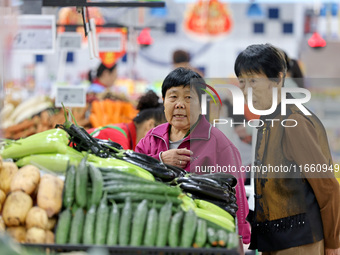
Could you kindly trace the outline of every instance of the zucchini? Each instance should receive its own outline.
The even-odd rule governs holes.
[[[182,224],[183,216],[183,211],[179,211],[173,216],[171,220],[169,233],[168,242],[170,247],[177,247],[179,246],[180,234],[181,234],[180,232]]]
[[[58,244],[64,244],[68,243],[70,231],[72,216],[71,210],[67,208],[62,212],[61,212],[59,216],[58,225],[56,230],[55,241]]]
[[[132,227],[131,240],[130,244],[133,246],[139,246],[142,244],[142,240],[144,232],[145,225],[147,217],[148,209],[148,204],[147,200],[144,200],[138,205],[133,217]]]
[[[108,229],[106,244],[109,245],[117,245],[118,241],[119,227],[119,218],[120,212],[119,214],[119,209],[116,203],[113,200],[112,207],[109,218]]]
[[[127,197],[130,197],[131,201],[141,201],[145,199],[149,200],[150,201],[156,201],[160,203],[162,202],[165,203],[169,201],[175,205],[179,205],[183,202],[175,196],[167,196],[155,194],[151,194],[138,192],[120,192],[122,193],[113,194],[109,194],[107,197],[116,201],[116,202],[120,201],[124,201]]]
[[[204,246],[206,242],[207,238],[207,223],[206,221],[202,219],[198,219],[197,222],[197,227],[195,239],[193,246],[196,248],[200,248]]]
[[[124,207],[122,210],[120,222],[119,231],[119,245],[126,246],[129,244],[129,240],[131,231],[132,211],[132,205],[131,200],[128,196],[126,199],[126,201]]]
[[[108,226],[109,214],[109,208],[107,204],[107,198],[105,193],[101,201],[97,210],[97,213],[95,227],[95,244],[100,245],[102,245],[106,243],[107,230]]]
[[[75,193],[75,176],[76,174],[75,167],[74,165],[70,165],[67,171],[66,176],[64,188],[63,200],[63,204],[65,208],[70,208],[72,205],[74,201]]]
[[[207,236],[209,243],[213,246],[217,246],[217,234],[214,228],[208,227],[207,230]]]
[[[147,246],[154,246],[156,241],[158,225],[158,213],[156,209],[154,207],[149,210],[148,215],[146,226],[146,228],[144,238],[144,245]]]
[[[88,169],[89,171],[90,176],[92,184],[92,192],[90,202],[91,200],[91,204],[97,205],[99,204],[103,194],[103,178],[101,172],[95,167],[91,164],[90,164]]]
[[[195,213],[192,209],[189,209],[185,214],[183,225],[181,241],[181,247],[190,247],[192,246],[195,235],[195,233],[197,225],[197,217]]]
[[[70,239],[69,243],[72,244],[80,244],[82,241],[83,233],[84,219],[85,217],[84,212],[82,208],[78,208],[75,213],[73,217],[71,226]]]
[[[218,245],[222,247],[226,247],[226,246],[228,243],[228,234],[225,230],[221,229],[217,231],[217,235]]]
[[[86,244],[91,245],[89,244],[94,244],[94,236],[96,217],[96,205],[92,205],[88,211],[87,212],[85,217],[84,230],[83,243]]]
[[[181,189],[177,187],[170,187],[164,184],[165,185],[144,184],[133,183],[131,184],[126,183],[124,184],[116,184],[104,187],[104,190],[111,194],[119,193],[124,192],[137,192],[151,194],[166,195],[171,196],[175,196],[177,197],[180,193],[181,195]]]
[[[87,192],[88,172],[88,168],[86,164],[86,157],[84,157],[81,161],[79,165],[78,169],[76,173],[76,188],[75,193],[76,197],[76,201],[79,206],[80,207],[84,208],[86,206],[87,200]]]
[[[168,202],[161,208],[159,216],[158,233],[156,242],[156,246],[161,247],[162,247],[166,246],[168,238],[168,234],[169,230],[170,222],[172,211],[172,203],[170,202]]]

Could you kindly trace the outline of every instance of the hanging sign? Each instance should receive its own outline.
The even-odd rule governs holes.
[[[74,32],[66,32],[58,34],[58,43],[59,49],[66,50],[74,50],[81,49],[82,40],[82,36],[80,33]]]
[[[114,33],[99,33],[98,36],[98,48],[100,52],[120,52],[122,49],[123,38],[121,33],[117,33],[113,32]]]
[[[58,107],[62,107],[62,102],[65,107],[85,107],[86,105],[86,87],[84,86],[57,86],[56,89],[56,93],[55,106]]]
[[[12,50],[20,52],[27,52],[35,54],[49,54],[54,53],[55,47],[55,16],[51,15],[22,15],[17,17],[18,26],[15,34],[13,39]]]

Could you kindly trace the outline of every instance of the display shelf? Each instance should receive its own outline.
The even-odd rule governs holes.
[[[150,8],[159,7],[165,7],[165,2],[161,1],[107,1],[103,2],[99,1],[75,0],[43,0],[42,5],[44,7],[69,7],[73,6],[82,7],[152,7]]]
[[[183,254],[198,255],[238,255],[244,253],[236,249],[214,248],[182,248],[160,247],[142,247],[120,246],[115,246],[81,245],[73,245],[69,244],[67,245],[45,244],[22,244],[23,246],[32,248],[43,249],[47,249],[51,251],[60,252],[82,251],[86,251],[92,248],[104,248],[108,250],[110,254],[118,254],[125,255],[129,254],[150,255],[155,255],[159,254],[164,255],[179,255]]]

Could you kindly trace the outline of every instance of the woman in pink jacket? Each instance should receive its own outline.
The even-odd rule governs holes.
[[[177,166],[185,169],[186,171],[201,174],[209,173],[211,169],[221,172],[229,172],[238,178],[238,183],[236,187],[236,194],[238,207],[237,216],[239,233],[243,238],[243,242],[247,245],[250,241],[250,228],[246,218],[249,210],[244,185],[243,179],[239,173],[241,162],[239,151],[223,133],[211,125],[201,113],[201,95],[206,86],[202,77],[197,73],[190,69],[181,67],[172,71],[165,79],[162,85],[162,95],[167,123],[158,126],[150,130],[145,137],[140,140],[136,147],[136,151],[153,157],[165,163]]]

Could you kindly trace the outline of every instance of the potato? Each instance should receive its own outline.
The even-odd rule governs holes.
[[[3,204],[6,198],[6,195],[4,191],[0,189],[0,206]],[[0,210],[1,212],[1,208]]]
[[[28,212],[26,218],[26,225],[27,229],[34,227],[40,228],[45,230],[47,228],[48,220],[47,214],[45,210],[36,206],[34,207],[32,207]]]
[[[25,242],[26,238],[26,228],[22,226],[19,226],[15,227],[10,227],[6,230],[9,235],[18,242],[22,243]]]
[[[3,219],[1,215],[0,218],[0,233],[5,231],[6,229],[6,227]]]
[[[48,230],[47,232],[46,230],[46,236],[45,243],[48,244],[54,244],[55,242],[55,237],[53,232]]]
[[[42,244],[45,243],[46,238],[46,234],[45,230],[38,228],[35,227],[28,229],[26,235],[26,242],[29,243],[38,243]]]
[[[44,174],[41,178],[38,190],[37,199],[37,203],[39,207],[45,209],[49,218],[61,211],[62,203],[62,195],[64,183],[61,179],[55,176],[48,174]]]
[[[37,187],[39,183],[40,179],[40,172],[38,168],[32,165],[27,165],[21,168],[20,168],[18,172],[14,175],[11,182],[10,189],[12,191],[21,190],[30,195],[32,194]]]
[[[57,220],[55,217],[51,217],[53,218],[49,218],[48,221],[46,230],[53,230],[56,224]]]
[[[3,162],[3,166],[1,171],[0,174],[0,181],[1,179],[0,185],[0,189],[2,189],[5,193],[6,194],[10,191],[10,187],[13,176],[17,173],[18,169],[18,168],[15,163],[11,162]]]
[[[17,191],[10,193],[6,200],[4,204],[2,215],[4,219],[6,226],[10,227],[13,226],[18,226],[24,224],[25,222],[28,211],[32,208],[33,202],[31,197],[25,193],[21,191]]]

